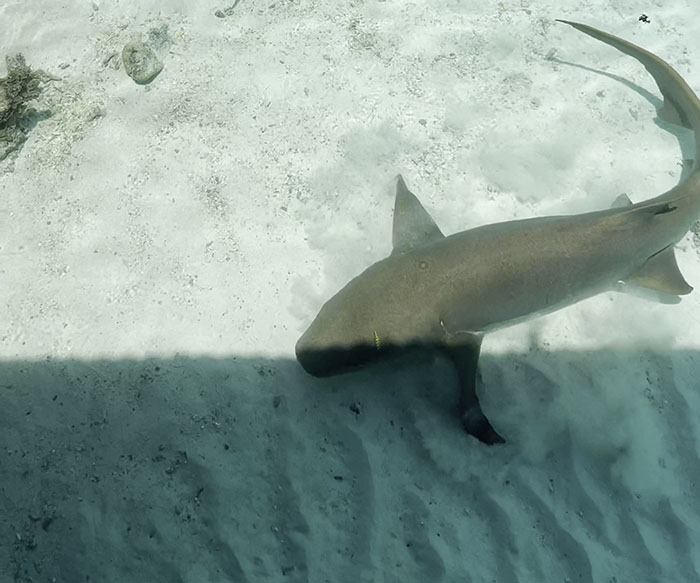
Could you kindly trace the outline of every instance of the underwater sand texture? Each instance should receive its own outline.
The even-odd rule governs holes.
[[[700,542],[698,483],[700,296],[695,291],[676,306],[610,293],[487,338],[481,355],[482,406],[508,444],[488,449],[463,433],[454,415],[457,382],[448,362],[427,354],[332,379],[311,379],[293,358],[294,343],[325,300],[368,265],[391,252],[392,178],[400,171],[447,234],[496,221],[607,208],[624,191],[637,203],[677,184],[691,142],[686,134],[655,126],[654,82],[637,63],[554,22],[554,17],[582,21],[628,39],[667,59],[697,91],[700,87],[700,25],[689,0],[650,13],[647,25],[634,13],[598,0],[591,5],[509,2],[491,5],[373,2],[336,6],[311,2],[183,7],[176,2],[82,3],[63,6],[44,1],[2,4],[0,56],[23,53],[28,64],[56,77],[37,98],[36,108],[53,112],[31,129],[21,151],[3,162],[0,184],[0,575],[2,581],[256,581],[364,582],[485,581],[684,582],[697,580]],[[117,58],[126,43],[165,26],[171,43],[161,73],[145,87],[132,82]],[[690,284],[700,288],[699,238],[691,232],[677,248],[679,267]]]

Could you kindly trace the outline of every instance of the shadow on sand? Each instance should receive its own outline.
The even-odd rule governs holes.
[[[696,392],[700,354],[686,350],[663,356],[646,352],[612,351],[483,355],[484,409],[510,443],[488,448],[463,432],[453,412],[457,402],[456,377],[447,361],[433,355],[411,355],[332,379],[309,378],[293,360],[182,357],[108,361],[52,360],[0,363],[0,541],[0,562],[8,581],[189,581],[454,581],[475,561],[501,582],[516,581],[524,573],[561,573],[578,581],[591,581],[599,571],[575,532],[596,532],[601,545],[617,548],[617,562],[632,577],[664,577],[664,565],[646,543],[635,516],[646,492],[664,490],[652,477],[646,485],[633,473],[639,464],[651,464],[650,472],[683,484],[697,480],[697,422],[700,406]],[[645,524],[659,527],[672,544],[674,566],[692,576],[691,549],[700,543],[690,529],[669,522],[668,514],[656,509],[645,514]],[[547,534],[546,561],[555,571],[532,566],[518,551],[530,545],[535,521]],[[618,527],[612,528],[605,507],[613,503]],[[695,493],[689,503],[693,521],[700,516]],[[561,522],[562,505],[570,519]]]

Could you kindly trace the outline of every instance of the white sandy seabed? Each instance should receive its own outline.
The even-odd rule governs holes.
[[[22,150],[2,163],[0,206],[0,582],[531,582],[695,582],[700,568],[700,380],[700,292],[672,306],[612,292],[486,338],[482,355],[483,408],[509,443],[488,448],[463,433],[455,416],[456,380],[448,363],[437,356],[381,364],[350,375],[321,380],[307,376],[293,358],[293,344],[323,302],[354,275],[390,252],[392,177],[400,171],[446,233],[500,220],[605,209],[623,191],[636,201],[655,196],[678,182],[687,132],[654,126],[658,91],[640,64],[552,19],[579,20],[623,36],[668,59],[695,89],[700,89],[700,23],[693,0],[678,0],[639,19],[637,2],[563,0],[554,11],[548,2],[409,2],[371,0],[342,3],[241,0],[235,7],[207,2],[9,2],[0,3],[0,55],[24,54],[28,64],[52,75],[34,106],[39,113]],[[148,85],[135,84],[121,65],[121,48],[134,39],[157,42],[164,70]],[[700,286],[700,239],[691,232],[678,246],[678,261],[689,283]]]

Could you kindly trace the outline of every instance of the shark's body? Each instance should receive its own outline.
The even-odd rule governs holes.
[[[486,225],[445,237],[399,175],[397,186],[393,233],[394,252],[387,258],[378,262],[350,282],[324,305],[317,317],[296,345],[297,358],[309,373],[319,376],[336,374],[394,348],[425,346],[446,349],[457,366],[462,387],[462,419],[467,430],[486,443],[502,441],[481,412],[474,388],[481,339],[484,333],[576,302],[606,290],[630,284],[651,288],[673,299],[692,290],[678,270],[672,247],[683,237],[700,214],[700,162],[697,157],[684,182],[654,199],[633,204],[624,196],[610,209],[576,215],[544,217]],[[636,45],[582,24],[562,21],[638,59],[654,77],[664,97],[663,117],[692,129],[700,152],[700,101],[683,79],[667,63]]]

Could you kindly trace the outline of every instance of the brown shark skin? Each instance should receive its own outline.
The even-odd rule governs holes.
[[[462,392],[460,412],[465,429],[486,444],[504,441],[483,415],[476,393],[476,371],[481,340],[485,332],[556,310],[607,290],[618,288],[622,282],[644,286],[672,297],[689,293],[692,289],[679,272],[672,249],[700,216],[700,164],[697,158],[684,182],[651,200],[583,214],[525,219],[486,225],[444,237],[415,196],[398,176],[394,226],[394,252],[356,277],[327,302],[295,346],[299,363],[312,375],[325,376],[341,373],[391,352],[418,347],[444,350],[457,365]],[[561,21],[638,59],[654,77],[664,97],[664,106],[678,121],[694,131],[696,143],[700,149],[700,101],[678,73],[660,58],[633,44],[583,24]]]

